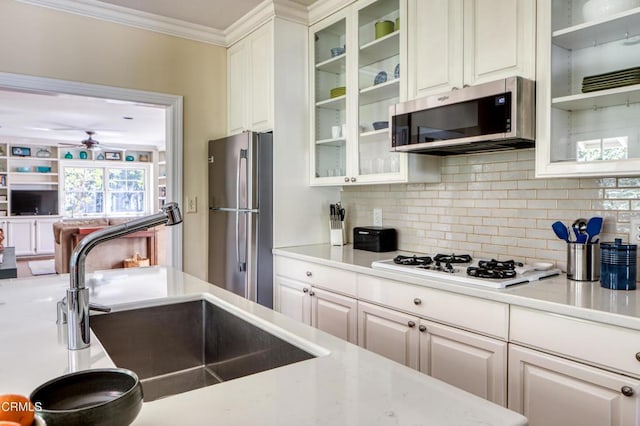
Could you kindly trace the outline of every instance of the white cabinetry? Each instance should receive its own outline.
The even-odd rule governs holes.
[[[582,14],[583,0],[540,0],[538,4],[537,53],[537,113],[536,146],[536,177],[637,175],[640,165],[639,123],[637,119],[640,109],[640,72],[637,59],[640,55],[638,36],[640,32],[640,6],[613,14],[601,14],[588,20]],[[600,75],[635,68],[622,78],[604,77]]]
[[[543,425],[637,425],[640,419],[638,391],[640,393],[640,335],[638,331],[517,307],[511,307],[509,363],[509,407],[527,416],[532,426]]]
[[[507,342],[502,341],[429,321],[421,320],[419,325],[420,337],[420,371],[445,382],[503,406],[507,405]]]
[[[416,286],[276,255],[275,266],[276,310],[293,318],[432,376],[501,405],[506,405],[506,390],[508,305]]]
[[[9,218],[6,222],[5,236],[7,240],[4,246],[11,246],[15,247],[15,252],[17,256],[26,255],[37,255],[54,254],[54,244],[53,225],[58,219],[19,219]]]
[[[412,99],[463,87],[517,75],[535,80],[535,0],[409,0],[408,45],[408,66],[409,72],[408,97]]]
[[[358,345],[364,348],[412,368],[418,369],[419,345],[419,338],[417,326],[419,319],[414,316],[361,301],[358,304]]]
[[[323,287],[349,293],[355,294],[355,274],[348,272],[295,260],[280,257],[276,257],[275,264],[275,304],[276,310],[292,318],[353,343],[357,343],[357,301],[352,297],[325,290],[318,287]]]
[[[53,224],[60,219],[36,219],[35,224],[35,250],[36,254],[53,254],[55,249],[55,242],[53,230]]]
[[[526,416],[530,426],[562,426],[569,425],[592,426],[636,426],[639,420],[637,391],[640,391],[640,381],[551,355],[510,344],[509,355],[509,408]]]
[[[437,182],[440,178],[438,159],[426,156],[410,156],[390,151],[389,128],[372,123],[389,122],[389,106],[406,98],[404,71],[406,67],[406,31],[394,26],[406,20],[406,0],[360,0],[311,26],[309,32],[311,109],[311,173],[310,180],[313,185],[345,185],[402,182]],[[384,21],[389,27],[389,33],[377,33],[376,23]]]
[[[502,405],[506,405],[506,390],[508,305],[397,282],[363,274],[358,274],[359,332],[360,345],[472,393]],[[376,305],[384,305],[394,309],[384,308]],[[363,299],[377,304],[364,303]]]
[[[15,252],[16,256],[25,255],[32,255],[36,254],[35,248],[36,234],[35,219],[12,219],[7,221],[7,241],[5,245],[15,247]]]
[[[230,47],[227,52],[228,82],[228,135],[236,134],[245,130],[258,131],[267,131],[273,129],[273,45],[273,31],[274,22],[270,21]]]

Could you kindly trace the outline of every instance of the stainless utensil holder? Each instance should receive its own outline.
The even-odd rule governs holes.
[[[600,266],[599,245],[596,243],[579,243],[569,242],[567,245],[567,278],[576,281],[598,281],[600,277]]]

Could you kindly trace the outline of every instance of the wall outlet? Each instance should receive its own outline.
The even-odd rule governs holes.
[[[380,208],[374,208],[373,211],[373,226],[382,226],[382,209]]]
[[[187,197],[187,201],[186,212],[189,213],[196,213],[197,211],[197,197],[193,196],[195,197]]]
[[[629,244],[640,244],[640,218],[633,218],[630,223],[629,240]]]

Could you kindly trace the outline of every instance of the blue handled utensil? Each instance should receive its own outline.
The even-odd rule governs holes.
[[[603,217],[593,217],[588,220],[587,225],[587,230],[588,238],[587,243],[591,243],[593,238],[600,234],[602,229],[603,221]]]
[[[560,221],[557,221],[552,224],[552,228],[554,232],[558,238],[567,242],[569,242],[569,232],[567,226]]]

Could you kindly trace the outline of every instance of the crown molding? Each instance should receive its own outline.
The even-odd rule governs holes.
[[[263,24],[275,17],[306,25],[308,25],[308,15],[307,8],[297,3],[287,0],[264,0],[264,1],[228,27],[225,31],[227,47],[232,45]]]
[[[223,31],[204,26],[145,12],[93,0],[16,0],[24,3],[39,6],[120,24],[169,35],[197,41],[226,47],[225,35]]]
[[[316,1],[308,7],[308,25],[311,25],[326,17],[347,6],[356,0],[324,0],[322,1]]]

